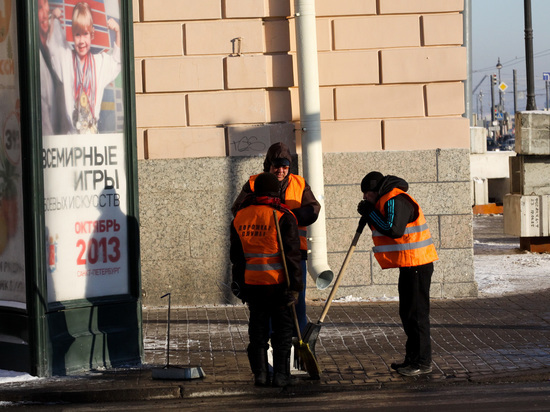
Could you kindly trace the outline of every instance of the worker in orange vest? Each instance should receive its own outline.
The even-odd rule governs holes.
[[[359,203],[358,212],[366,218],[372,231],[374,257],[383,269],[399,268],[398,290],[399,294],[399,313],[407,339],[405,347],[405,358],[403,362],[391,364],[392,369],[405,376],[413,376],[430,373],[432,368],[429,310],[430,306],[429,293],[434,266],[433,262],[439,259],[434,245],[421,207],[411,195],[407,193],[409,184],[403,179],[392,175],[383,176],[380,172],[374,171],[367,174],[360,183],[364,200]]]
[[[300,263],[301,256],[297,219],[287,206],[281,203],[279,196],[279,181],[274,174],[268,172],[258,175],[255,181],[255,191],[246,197],[237,211],[231,226],[231,242],[230,257],[232,264],[232,290],[235,295],[248,305],[250,311],[249,324],[249,343],[247,351],[256,386],[268,386],[283,387],[291,384],[290,367],[290,359],[294,324],[292,306],[297,301],[299,292],[303,291],[303,284]],[[290,285],[288,285],[274,218],[274,209],[278,219]],[[273,380],[269,377],[267,351],[270,337],[273,350]]]
[[[279,179],[279,194],[281,201],[289,207],[297,218],[300,235],[301,264],[304,288],[299,296],[296,308],[300,330],[303,332],[307,323],[305,293],[305,289],[307,278],[307,268],[306,264],[308,247],[307,242],[307,227],[315,222],[318,218],[321,206],[315,197],[309,185],[303,177],[290,172],[292,157],[289,149],[283,142],[278,142],[271,145],[266,154],[263,165],[263,171],[273,173]],[[255,190],[254,181],[258,175],[252,175],[244,185],[232,207],[232,213],[235,214],[245,197]],[[294,336],[298,336],[295,331]]]

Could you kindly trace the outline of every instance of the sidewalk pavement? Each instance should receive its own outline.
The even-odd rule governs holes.
[[[294,371],[297,382],[292,388],[292,392],[338,391],[385,388],[394,385],[430,385],[481,382],[550,381],[550,289],[501,297],[451,300],[432,300],[431,314],[432,330],[433,370],[432,374],[415,377],[404,377],[391,370],[390,364],[403,358],[405,340],[398,314],[398,302],[333,303],[321,329],[315,352],[322,372],[319,380],[312,380],[302,371]],[[90,372],[76,377],[58,377],[18,383],[0,385],[0,401],[71,402],[98,402],[158,399],[177,399],[194,396],[211,396],[282,391],[274,388],[255,388],[246,353],[248,312],[244,305],[171,308],[169,365],[176,367],[201,367],[205,374],[203,378],[182,381],[152,379],[152,368],[163,368],[166,363],[167,309],[143,308],[143,325],[145,358],[143,367]],[[309,303],[308,315],[314,322],[321,315],[322,304]]]

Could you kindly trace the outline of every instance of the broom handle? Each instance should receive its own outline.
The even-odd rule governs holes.
[[[278,218],[276,210],[273,210],[273,214],[275,222],[277,234],[278,241],[281,252],[281,255],[288,288],[290,286],[290,280],[288,272],[282,239]],[[293,302],[292,307],[294,321],[297,332],[298,341],[302,341],[300,329],[295,306]]]
[[[345,271],[353,253],[360,237],[364,228],[366,224],[366,218],[362,217],[359,222],[358,227],[351,244],[338,275],[336,280],[330,293],[325,304],[323,311],[319,319],[318,323],[322,323],[329,309],[333,299],[336,293],[343,276],[342,276]]]

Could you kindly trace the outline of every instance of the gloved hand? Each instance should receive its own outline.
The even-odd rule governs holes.
[[[363,200],[359,202],[357,209],[358,213],[362,215],[363,216],[367,215],[374,209],[374,205],[366,200]]]
[[[296,304],[298,302],[299,292],[291,290],[287,290],[285,293],[285,301],[287,306],[291,306]]]
[[[246,303],[246,296],[244,288],[241,288],[240,284],[234,281],[231,284],[231,288],[232,292],[237,298],[241,299],[243,303]]]

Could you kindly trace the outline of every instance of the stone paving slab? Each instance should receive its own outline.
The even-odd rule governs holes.
[[[389,365],[403,356],[404,335],[400,325],[397,302],[333,303],[322,327],[316,346],[316,354],[322,373],[319,380],[311,380],[302,371],[295,372],[297,384],[291,388],[294,393],[326,392],[355,390],[359,387],[378,389],[398,385],[428,385],[533,381],[550,381],[550,289],[535,293],[513,295],[495,298],[452,300],[432,300],[433,374],[411,378],[404,377],[391,370]],[[255,388],[246,355],[248,310],[244,305],[226,306],[171,308],[170,366],[202,367],[206,377],[184,381],[152,380],[151,369],[166,366],[167,310],[159,308],[144,308],[144,364],[141,368],[94,371],[75,377],[58,377],[26,382],[0,385],[0,401],[66,402],[71,403],[176,399],[195,396],[216,396],[236,394],[268,394],[281,390],[274,388]],[[318,319],[323,307],[319,304],[310,303],[307,311],[311,319]]]
[[[496,298],[451,300],[432,300],[431,317],[432,321],[433,373],[423,378],[432,381],[444,381],[460,379],[470,380],[503,373],[538,371],[542,369],[550,369],[550,308],[547,303],[550,298],[550,289],[533,294],[522,294]],[[322,373],[319,381],[300,380],[304,384],[327,385],[381,384],[411,380],[391,370],[390,364],[403,358],[405,337],[398,318],[398,302],[370,302],[366,303],[336,303],[332,305],[320,332],[315,351]],[[196,385],[211,383],[226,385],[252,383],[252,378],[246,354],[248,311],[244,305],[182,308],[171,309],[170,364],[182,366],[201,366],[207,376]],[[166,358],[166,309],[145,309],[144,314],[145,362],[150,365],[163,365]],[[308,304],[309,319],[318,319],[322,309],[322,305]]]
[[[390,369],[390,364],[403,358],[405,338],[398,315],[398,302],[333,303],[321,329],[315,352],[322,372],[319,380],[310,380],[304,373],[296,372],[297,384],[291,389],[295,393],[325,392],[355,390],[359,387],[382,388],[394,385],[431,385],[505,382],[550,381],[550,290],[496,297],[451,300],[431,299],[433,373],[413,378],[403,377]],[[59,377],[0,385],[0,401],[69,402],[120,401],[180,398],[194,396],[215,396],[233,394],[268,394],[281,390],[274,388],[255,388],[246,353],[248,342],[248,309],[243,305],[232,306],[176,307],[171,309],[170,340],[170,365],[185,367],[202,367],[206,377],[187,381],[152,380],[152,368],[166,366],[167,308],[143,308],[144,358],[142,367],[88,372],[76,377]],[[502,217],[496,223],[491,218],[475,238],[486,237],[505,244],[508,239],[502,233]],[[324,308],[320,302],[308,302],[308,317],[315,322]],[[489,253],[508,254],[512,249],[500,249]],[[476,253],[486,252],[477,248]]]

